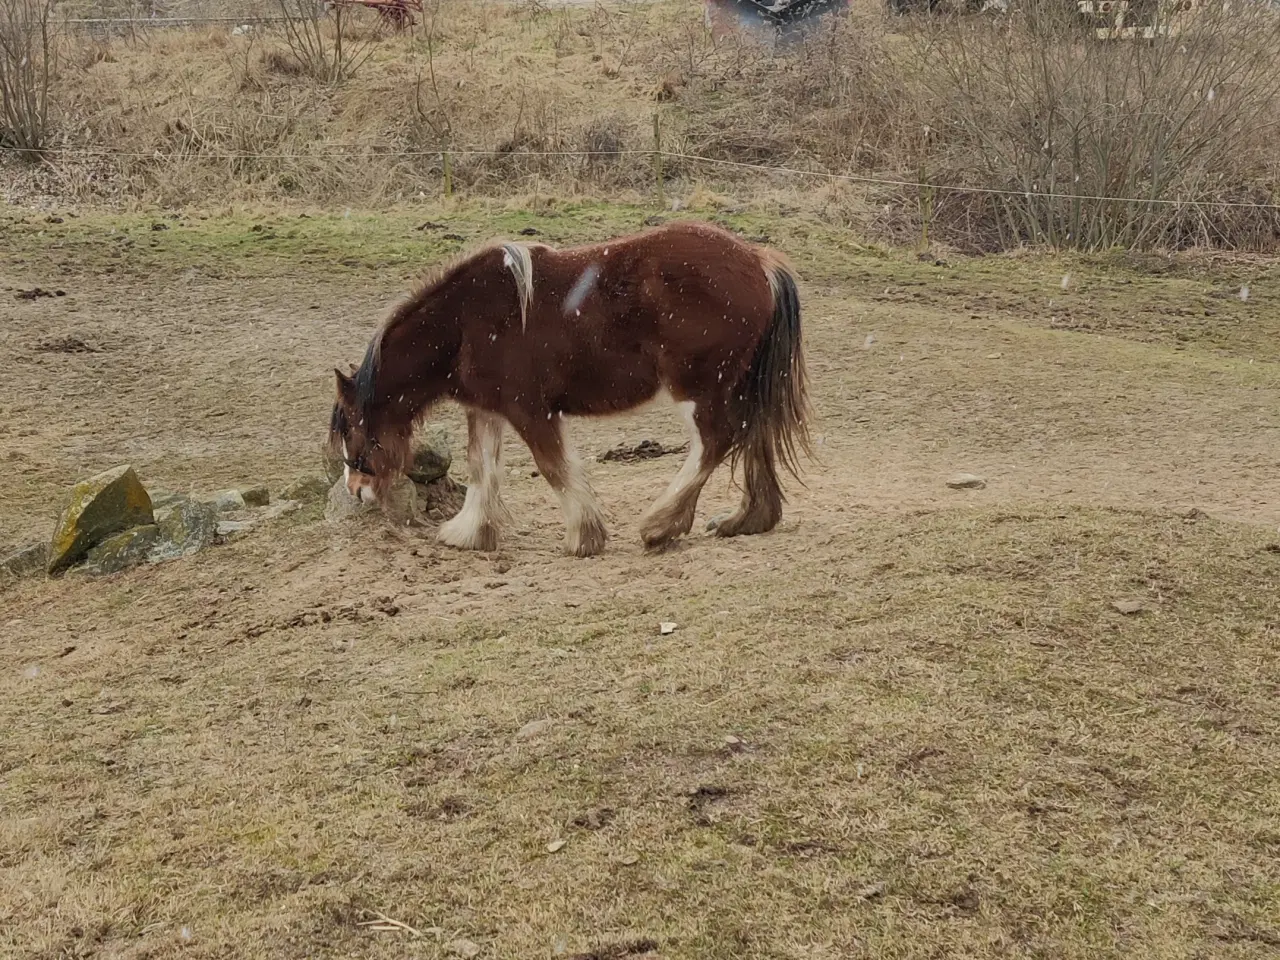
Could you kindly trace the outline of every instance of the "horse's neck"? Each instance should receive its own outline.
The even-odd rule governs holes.
[[[407,407],[416,415],[420,410],[445,394],[455,367],[460,339],[459,321],[451,310],[430,310],[422,306],[409,312],[386,333],[381,350],[381,370],[378,379],[378,402],[398,407]]]

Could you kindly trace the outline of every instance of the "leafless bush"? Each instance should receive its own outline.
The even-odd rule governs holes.
[[[1222,217],[1220,203],[1271,201],[1264,189],[1280,119],[1280,16],[1260,4],[1212,0],[1175,20],[1157,15],[1156,25],[1172,27],[1171,35],[1153,40],[1101,39],[1081,21],[1073,6],[1050,0],[1026,0],[1004,19],[979,18],[919,25],[911,53],[920,67],[914,100],[924,105],[931,136],[922,139],[921,168],[934,179],[1003,192],[940,196],[937,217],[979,232],[972,239],[978,246],[1003,247],[1029,242],[1087,249],[1233,243],[1248,236],[1280,238],[1280,218],[1263,204]],[[1223,235],[1218,225],[1229,225],[1236,238]]]
[[[339,83],[353,78],[373,52],[378,32],[359,29],[354,19],[352,7],[344,3],[326,4],[321,0],[278,0],[281,11],[288,51],[301,72],[322,83]]]
[[[51,87],[55,76],[57,52],[52,11],[53,0],[0,0],[0,145],[16,149],[29,158],[40,159],[48,146],[51,132]]]

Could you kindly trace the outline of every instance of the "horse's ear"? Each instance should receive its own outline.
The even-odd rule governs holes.
[[[345,403],[349,404],[352,400],[354,396],[354,382],[349,376],[344,374],[341,370],[334,368],[334,372],[336,377],[336,384],[338,397]]]

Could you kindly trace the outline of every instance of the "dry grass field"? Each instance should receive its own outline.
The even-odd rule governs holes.
[[[679,464],[676,458],[590,465],[614,535],[602,558],[565,558],[556,502],[518,442],[509,445],[507,491],[518,525],[495,554],[462,554],[374,522],[329,526],[313,507],[262,532],[189,558],[101,580],[24,581],[0,586],[0,952],[16,958],[575,957],[580,958],[1264,958],[1280,949],[1280,268],[1248,259],[1018,256],[932,261],[868,246],[835,229],[752,211],[715,216],[792,254],[801,272],[820,453],[774,534],[725,542],[701,534],[657,557],[639,550],[635,521]],[[153,486],[203,491],[316,470],[334,365],[357,359],[383,307],[419,268],[476,242],[531,226],[549,243],[593,239],[641,226],[649,210],[587,202],[445,207],[347,216],[263,211],[174,216],[9,214],[1,221],[0,546],[48,535],[62,490],[79,477],[127,461]],[[659,410],[573,428],[585,453],[646,439],[682,441],[676,416]],[[737,498],[720,474],[706,490],[698,524]],[[985,476],[985,490],[950,491],[944,481],[960,470]],[[458,413],[442,409],[436,420],[461,439]],[[16,299],[37,285],[65,296]]]

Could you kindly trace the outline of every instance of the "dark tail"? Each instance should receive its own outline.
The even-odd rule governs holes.
[[[789,266],[776,257],[767,255],[765,262],[774,302],[773,317],[738,391],[740,411],[735,423],[737,430],[731,453],[731,465],[743,459],[745,490],[775,491],[782,500],[778,472],[779,463],[802,485],[799,468],[799,452],[812,456],[808,425],[811,414],[807,390],[807,376],[802,349],[801,310],[797,286]]]

